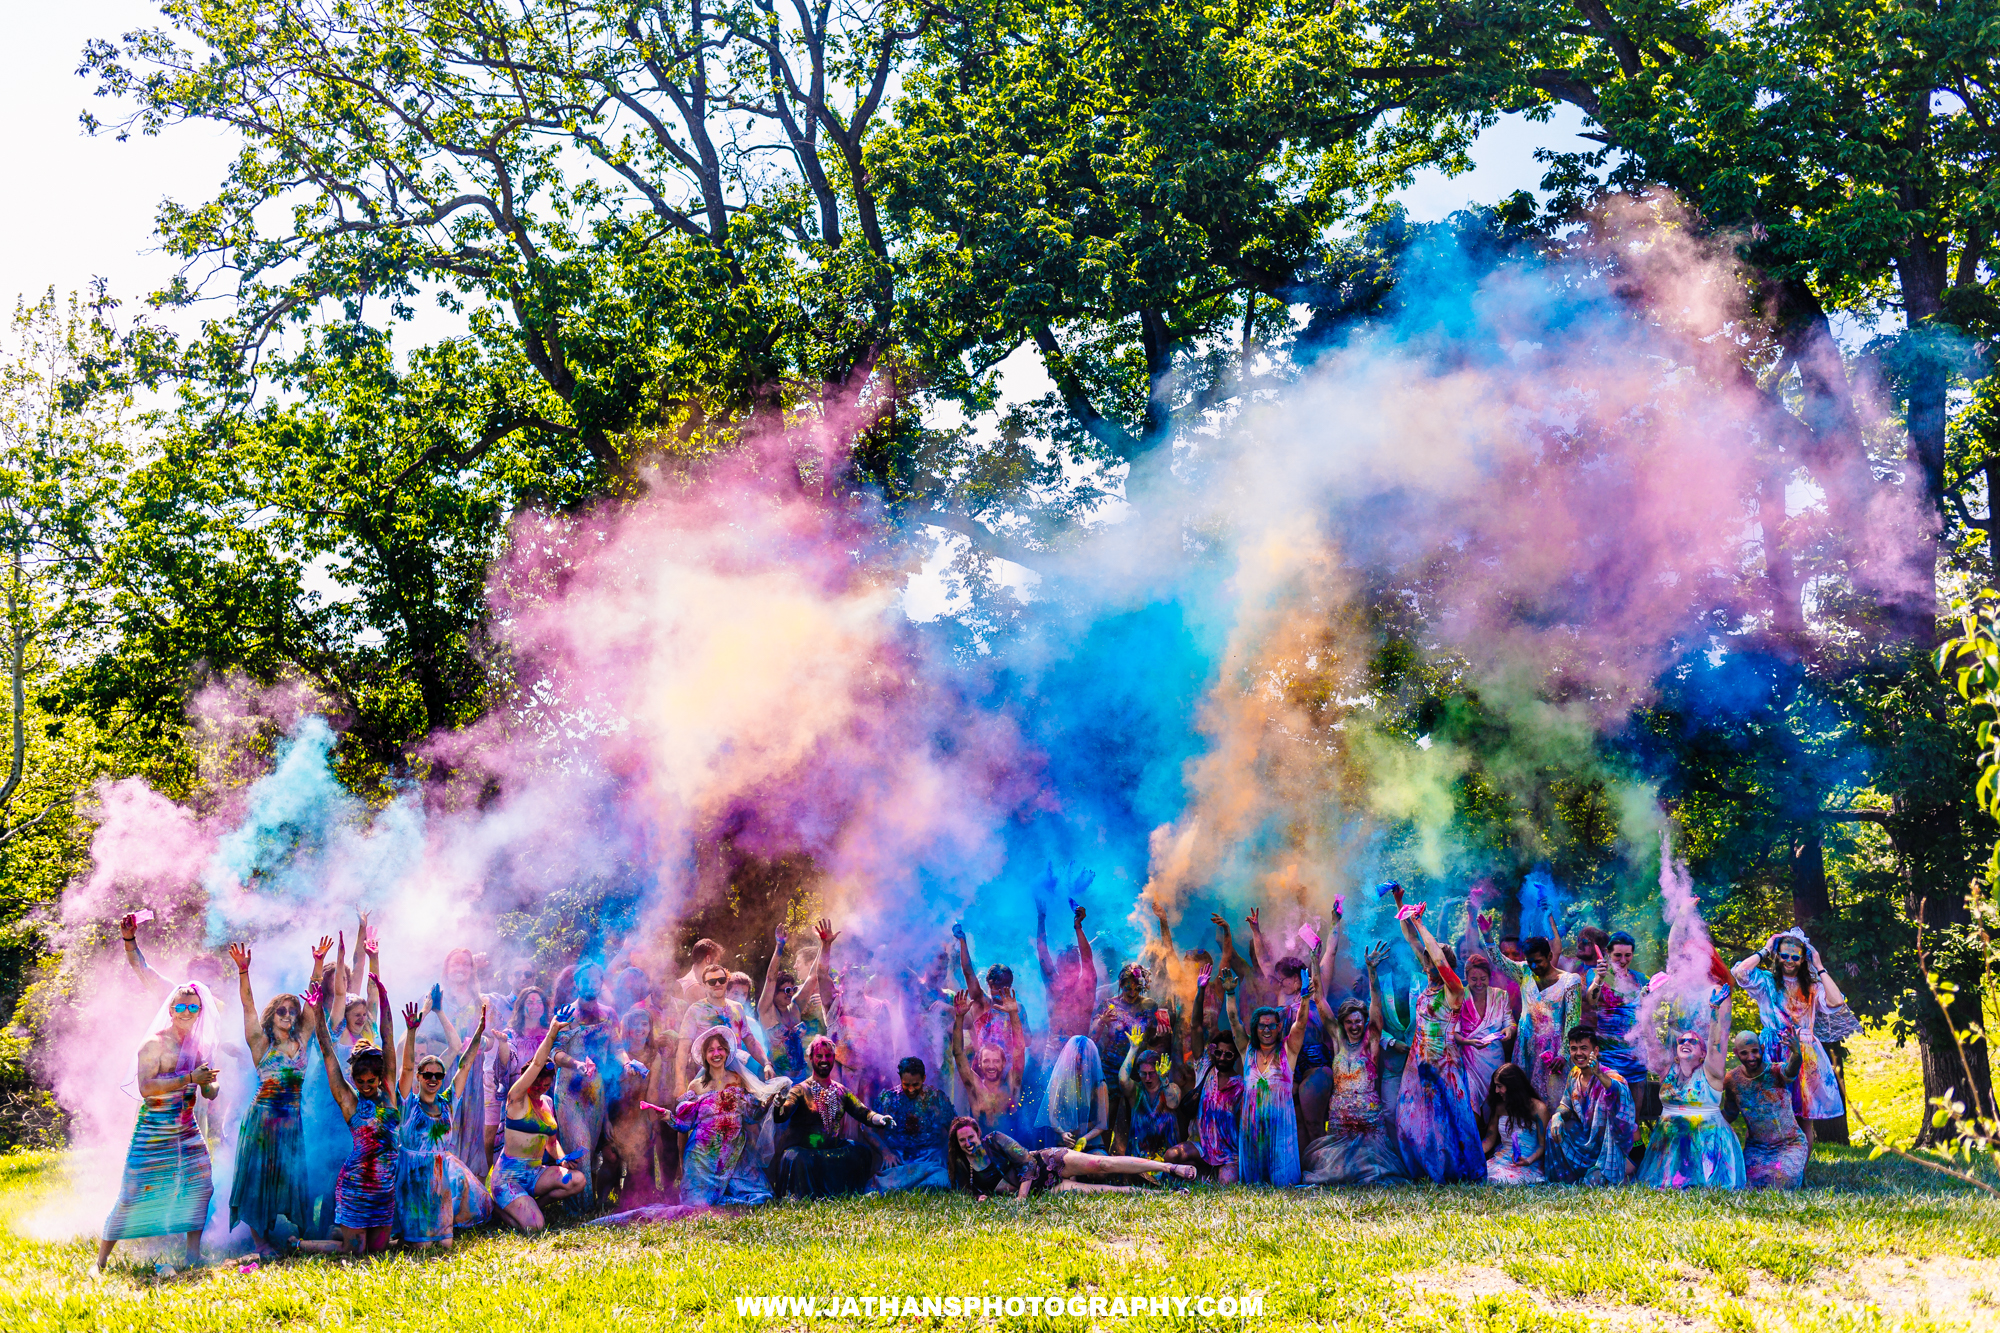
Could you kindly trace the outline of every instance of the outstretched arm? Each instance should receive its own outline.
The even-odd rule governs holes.
[[[1765,965],[1766,955],[1774,949],[1775,934],[1767,943],[1764,949],[1745,957],[1730,969],[1733,979],[1740,985],[1750,988],[1752,976]]]
[[[416,1032],[423,1020],[424,1012],[413,1001],[405,1005],[403,1013],[406,1026],[406,1039],[403,1044],[403,1052],[398,1079],[398,1092],[400,1097],[407,1098],[415,1085]]]
[[[1381,1032],[1387,1012],[1387,1007],[1379,977],[1379,967],[1388,957],[1389,945],[1378,942],[1370,947],[1365,956],[1365,964],[1369,997],[1368,1028],[1377,1035]]]
[[[574,1004],[566,1005],[550,1017],[549,1024],[533,1055],[523,1067],[522,1071],[508,1091],[507,1106],[511,1114],[517,1103],[525,1106],[526,1099],[542,1069],[549,1061],[554,1044],[561,1031],[575,1014]]]
[[[1260,909],[1253,908],[1246,918],[1251,944],[1251,958],[1260,975],[1267,981],[1275,980],[1274,959],[1261,931],[1260,922]]]
[[[1047,940],[1046,917],[1049,904],[1048,900],[1056,891],[1056,876],[1051,862],[1046,868],[1033,896],[1033,905],[1036,919],[1035,944],[1037,958],[1045,988],[1053,988],[1056,976],[1055,960]]]
[[[124,954],[128,965],[140,982],[142,992],[149,997],[162,996],[170,991],[169,983],[147,963],[135,940],[138,923],[137,914],[126,914],[120,923]]]
[[[327,1028],[325,1008],[320,1004],[311,1005],[313,1011],[315,1030],[330,1090],[344,1120],[352,1117],[355,1109],[355,1097],[341,1069]]]
[[[764,972],[763,982],[757,1003],[757,1011],[761,1021],[768,1025],[775,1025],[778,1020],[778,1014],[775,1003],[775,986],[786,939],[782,923],[774,930],[774,946]]]
[[[255,1003],[252,984],[249,978],[249,967],[252,955],[246,945],[231,942],[228,949],[229,955],[237,967],[239,979],[239,991],[246,1042],[255,1061],[261,1061],[267,1053],[269,1045],[264,1036]]]
[[[467,1046],[462,1050],[456,1060],[452,1080],[453,1100],[461,1099],[473,1065],[477,1061],[480,1044],[488,1026],[488,1005],[482,1000],[479,1024]]]
[[[969,1008],[969,997],[962,991],[954,997],[954,1013],[950,1037],[950,1048],[956,1070],[963,1086],[969,1090],[978,1087],[978,1081],[965,1053],[964,1046],[964,1021]]]
[[[1726,986],[1717,986],[1711,993],[1709,1000],[1711,1011],[1706,1047],[1705,1067],[1709,1078],[1716,1088],[1721,1089],[1725,1082],[1731,1014],[1730,991]]]
[[[987,1002],[987,998],[976,975],[969,951],[969,941],[961,923],[953,925],[952,930],[958,945],[960,967],[965,989],[976,1005],[984,1006]]]

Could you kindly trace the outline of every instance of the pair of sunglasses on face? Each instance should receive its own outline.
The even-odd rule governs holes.
[[[201,1006],[197,1003],[177,1003],[172,1006],[171,1012],[175,1014],[181,1014],[198,1015],[201,1011]]]
[[[429,1082],[435,1081],[441,1082],[444,1076],[443,1071],[426,1069],[419,1072],[418,1077],[423,1080]]]

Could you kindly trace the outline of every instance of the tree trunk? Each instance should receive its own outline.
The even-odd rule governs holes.
[[[1792,904],[1794,923],[1810,935],[1815,925],[1832,914],[1824,861],[1824,831],[1816,819],[1798,829],[1793,842],[1791,877]]]

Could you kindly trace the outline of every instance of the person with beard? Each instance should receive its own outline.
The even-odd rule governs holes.
[[[1364,956],[1370,1000],[1347,999],[1336,1008],[1329,1028],[1332,1088],[1324,1134],[1304,1147],[1302,1183],[1310,1185],[1370,1185],[1401,1182],[1407,1178],[1381,1093],[1381,1014],[1385,1006],[1378,971],[1391,952],[1387,944],[1375,943]]]
[[[1791,1087],[1801,1067],[1801,1056],[1788,1031],[1781,1031],[1777,1039],[1784,1058],[1779,1065],[1767,1060],[1761,1035],[1747,1031],[1736,1034],[1732,1045],[1740,1067],[1727,1074],[1722,1114],[1727,1121],[1741,1114],[1747,1130],[1744,1148],[1746,1182],[1750,1188],[1796,1188],[1801,1187],[1811,1148],[1792,1104]]]
[[[833,1077],[837,1051],[832,1037],[816,1036],[807,1050],[810,1078],[784,1092],[774,1104],[772,1118],[784,1127],[778,1138],[774,1188],[777,1199],[833,1197],[861,1192],[874,1172],[873,1155],[867,1145],[847,1136],[844,1123],[847,1117],[879,1130],[895,1123],[886,1115],[869,1110],[847,1087]]]
[[[1599,1046],[1596,1031],[1585,1024],[1572,1027],[1567,1038],[1570,1072],[1551,1120],[1543,1160],[1544,1175],[1550,1183],[1579,1183],[1598,1186],[1623,1184],[1630,1169],[1629,1157],[1636,1134],[1636,1115],[1631,1092],[1624,1078],[1598,1060]]]
[[[1249,1050],[1242,1075],[1243,1093],[1239,1114],[1237,1179],[1244,1184],[1297,1185],[1300,1179],[1299,1138],[1293,1082],[1293,1065],[1298,1056],[1311,1015],[1310,994],[1287,1029],[1280,1008],[1260,1005],[1246,1025],[1240,1017],[1237,1000],[1238,980],[1232,973],[1223,973],[1226,1018],[1240,1048]]]
[[[1837,1068],[1817,1030],[1825,1019],[1836,1036],[1855,1027],[1844,996],[1807,937],[1795,927],[1771,936],[1763,950],[1742,960],[1731,970],[1735,981],[1751,994],[1758,1007],[1767,1064],[1785,1059],[1782,1040],[1789,1040],[1800,1062],[1799,1072],[1790,1085],[1793,1104],[1811,1140],[1812,1121],[1835,1119],[1845,1115]]]
[[[1567,1032],[1581,1022],[1582,977],[1557,966],[1564,944],[1554,915],[1548,918],[1552,937],[1529,936],[1521,943],[1525,962],[1514,961],[1502,951],[1487,952],[1498,972],[1519,986],[1519,1016],[1514,1061],[1526,1072],[1536,1097],[1551,1106],[1558,1103],[1567,1080]]]
[[[880,1162],[866,1192],[877,1193],[916,1189],[950,1188],[945,1159],[945,1128],[953,1118],[950,1104],[937,1089],[926,1083],[927,1068],[918,1057],[905,1057],[898,1065],[898,1086],[878,1093],[874,1110],[892,1123],[874,1132],[881,1150]]]
[[[989,1042],[981,1043],[970,1060],[965,1053],[965,1022],[973,1007],[972,997],[963,990],[954,995],[954,1016],[949,1045],[970,1112],[985,1131],[1009,1132],[1019,1129],[1026,1040],[1021,1036],[1018,1004],[1010,998],[1004,1001],[1011,1024],[1010,1038],[1005,1046]]]
[[[1204,1002],[1211,974],[1204,972],[1198,976],[1192,1028],[1201,1035],[1205,1052],[1196,1067],[1195,1111],[1187,1139],[1165,1155],[1168,1161],[1193,1165],[1201,1175],[1227,1185],[1236,1182],[1238,1163],[1238,1120],[1243,1100],[1243,1083],[1238,1071],[1239,1055],[1234,1036],[1226,1022],[1211,1030],[1207,1025]]]

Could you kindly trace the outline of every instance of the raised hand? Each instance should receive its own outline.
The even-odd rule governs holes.
[[[1210,983],[1212,975],[1212,968],[1208,967],[1204,967],[1199,973],[1197,979],[1197,984],[1198,988],[1204,988]]]
[[[1221,974],[1221,984],[1225,994],[1234,995],[1237,991],[1241,981],[1233,970],[1225,968]]]
[[[379,957],[380,943],[379,931],[370,926],[362,940],[364,951],[369,957]]]
[[[774,929],[774,957],[782,954],[787,940],[785,928],[781,921]]]
[[[316,1020],[324,1018],[320,1005],[323,993],[323,983],[319,976],[315,976],[307,988],[302,998],[305,1005],[313,1014]]]
[[[1073,925],[1080,927],[1086,918],[1086,908],[1071,897],[1069,901],[1073,916]]]
[[[1225,919],[1219,912],[1211,913],[1211,922],[1215,929],[1219,941],[1226,942],[1230,939],[1230,929]]]
[[[120,929],[122,939],[127,942],[134,942],[136,938],[136,930],[138,923],[137,913],[127,913],[120,920]]]
[[[954,993],[953,1004],[955,1014],[962,1017],[970,1011],[971,1003],[971,997],[967,990],[961,989]]]
[[[560,1007],[555,1013],[550,1024],[551,1030],[559,1030],[570,1025],[574,1022],[577,1010],[576,1004],[572,1002]]]
[[[250,949],[244,944],[233,942],[228,946],[228,952],[231,959],[235,964],[240,974],[246,973],[250,965],[252,955]]]
[[[415,1002],[408,1002],[403,1009],[403,1016],[408,1030],[415,1031],[422,1023],[425,1011],[421,1010]]]
[[[476,1043],[483,1035],[488,1025],[489,1007],[483,1000],[481,1006],[479,1023],[473,1035],[472,1041]]]
[[[1391,951],[1387,943],[1378,941],[1370,946],[1364,956],[1365,965],[1371,971],[1377,968],[1390,956]]]
[[[1252,908],[1246,916],[1246,922],[1252,932],[1260,931],[1260,909]]]
[[[951,928],[951,933],[954,939],[961,942],[966,941],[967,936],[962,922],[954,922]]]
[[[1334,895],[1331,917],[1336,926],[1342,921],[1344,909],[1344,895]]]
[[[1135,1026],[1127,1030],[1128,1043],[1135,1049],[1141,1046],[1145,1040],[1143,1031],[1140,1027]]]
[[[1020,1008],[1018,1000],[1010,995],[993,1001],[994,1007],[1001,1012],[1012,1015],[1018,1013]]]
[[[428,1005],[429,1010],[441,1012],[443,999],[443,989],[441,983],[435,983],[429,992]]]
[[[1086,891],[1095,880],[1095,870],[1086,869],[1072,873],[1070,884],[1068,888],[1068,895],[1074,907],[1076,898]]]
[[[332,949],[334,942],[332,937],[322,936],[312,950],[316,974],[328,951]]]
[[[821,917],[817,922],[816,931],[822,945],[822,949],[830,948],[838,938],[840,933],[834,930],[830,918]]]

